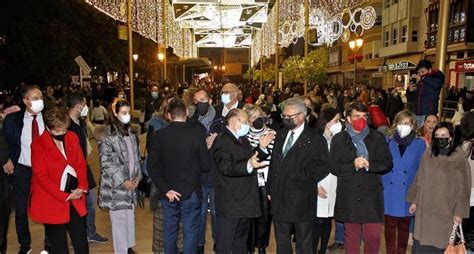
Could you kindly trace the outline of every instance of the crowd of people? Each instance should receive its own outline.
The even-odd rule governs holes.
[[[304,96],[297,87],[287,87],[282,91],[270,85],[243,88],[235,84],[169,87],[150,84],[144,97],[139,99],[142,106],[138,119],[134,119],[126,90],[96,85],[89,90],[71,87],[43,87],[25,85],[10,97],[3,98],[0,158],[3,169],[0,173],[0,253],[6,253],[10,200],[14,200],[16,234],[20,247],[19,254],[32,253],[28,218],[44,225],[44,250],[50,253],[68,253],[68,235],[75,253],[89,253],[89,242],[102,243],[109,241],[95,231],[95,204],[109,212],[114,253],[135,253],[135,210],[143,206],[143,197],[149,197],[153,216],[153,253],[205,253],[206,240],[212,241],[215,253],[266,253],[273,225],[277,253],[321,253],[333,250],[343,250],[347,253],[359,253],[362,245],[365,253],[406,253],[412,239],[412,253],[445,253],[453,230],[464,227],[465,234],[474,231],[473,207],[474,153],[474,115],[471,90],[457,93],[461,117],[457,125],[438,118],[438,100],[445,81],[442,73],[432,68],[429,61],[421,60],[417,67],[418,73],[405,91],[394,88],[387,91],[360,85],[353,87],[317,86]],[[100,165],[98,185],[87,159],[93,148],[91,137],[97,141]],[[335,220],[335,243],[328,244]],[[212,228],[206,229],[209,210]],[[212,239],[206,239],[206,230],[211,230]],[[140,151],[140,142],[145,142],[145,151]],[[406,91],[407,105],[402,98]],[[382,239],[386,248],[380,249]]]

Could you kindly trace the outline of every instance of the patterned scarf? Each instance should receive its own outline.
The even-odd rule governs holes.
[[[351,137],[352,140],[357,150],[357,156],[359,157],[363,157],[367,159],[368,159],[369,154],[365,143],[364,140],[368,135],[369,133],[369,129],[367,125],[361,133],[355,133],[353,129],[351,124],[347,124],[346,129],[346,130]]]
[[[207,131],[208,132],[209,132],[211,125],[216,114],[216,111],[214,107],[212,106],[210,106],[207,113],[204,115],[203,116],[199,115],[198,120],[202,124],[203,124]]]

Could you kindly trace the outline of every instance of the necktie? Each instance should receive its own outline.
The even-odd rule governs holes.
[[[37,115],[33,115],[32,126],[32,141],[36,139],[35,138],[39,137],[39,129],[37,119],[36,121]]]
[[[283,150],[283,157],[285,157],[287,153],[291,148],[293,144],[293,142],[294,132],[291,132],[290,137],[289,137],[287,142]]]

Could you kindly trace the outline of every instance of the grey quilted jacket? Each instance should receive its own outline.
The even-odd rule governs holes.
[[[130,178],[130,173],[127,147],[123,136],[119,134],[111,134],[109,127],[102,126],[96,128],[95,132],[99,133],[96,137],[98,141],[101,170],[100,178],[98,199],[99,207],[111,210],[118,210],[131,209],[135,207],[137,199],[136,194],[136,190],[127,190],[123,185],[124,181],[131,180],[136,177],[141,177],[139,148],[137,138],[134,134],[130,132],[132,143],[134,148],[135,164],[135,169],[136,175]]]

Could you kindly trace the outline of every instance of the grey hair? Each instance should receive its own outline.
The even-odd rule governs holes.
[[[294,98],[290,98],[285,101],[284,100],[283,106],[284,110],[286,107],[296,107],[301,112],[305,115],[307,114],[307,108],[305,103],[303,99],[299,97],[292,97]]]

